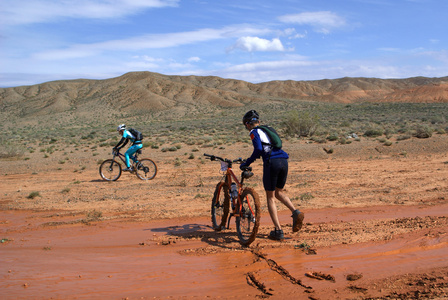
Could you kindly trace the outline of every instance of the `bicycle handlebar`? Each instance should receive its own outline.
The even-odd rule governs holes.
[[[212,161],[218,160],[221,161],[228,163],[238,163],[240,164],[246,162],[241,157],[237,159],[233,160],[228,159],[219,157],[217,156],[204,153],[204,157],[205,156]],[[251,171],[252,169],[251,167],[247,167],[244,169]]]

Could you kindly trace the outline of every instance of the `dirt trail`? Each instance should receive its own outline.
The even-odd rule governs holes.
[[[285,242],[270,241],[267,236],[272,227],[261,186],[261,163],[254,165],[255,176],[247,183],[261,194],[262,218],[257,240],[248,248],[242,248],[238,242],[233,220],[229,230],[214,232],[210,227],[210,202],[214,187],[221,177],[218,164],[195,159],[174,159],[170,153],[154,152],[150,156],[158,163],[159,171],[155,180],[143,182],[128,174],[110,184],[99,179],[95,158],[86,150],[62,164],[57,164],[65,155],[39,159],[39,152],[26,161],[2,161],[0,165],[0,239],[0,299],[81,299],[220,298],[319,299],[441,299],[448,297],[448,174],[447,137],[441,136],[424,142],[416,140],[380,148],[377,143],[334,145],[334,155],[329,156],[317,145],[286,145],[291,156],[287,190],[294,204],[305,213],[305,223],[299,234],[291,234],[291,214],[279,205],[279,217],[286,235]],[[227,157],[249,150],[240,145],[210,152]],[[107,148],[100,155],[107,157]]]
[[[181,219],[154,221],[147,223],[123,221],[107,221],[84,224],[53,226],[48,225],[48,212],[35,212],[5,211],[0,214],[2,233],[13,238],[1,245],[1,281],[2,299],[55,298],[98,299],[104,298],[125,299],[180,297],[219,297],[230,298],[241,295],[253,298],[264,295],[277,299],[292,295],[299,298],[310,297],[317,299],[342,299],[369,296],[378,297],[398,292],[408,293],[432,286],[441,285],[430,292],[434,296],[448,296],[448,277],[446,261],[448,250],[448,224],[446,215],[448,203],[440,206],[374,207],[358,209],[323,209],[307,211],[308,225],[301,233],[290,237],[285,243],[270,241],[264,236],[259,236],[252,248],[241,248],[238,244],[234,228],[218,234],[210,228],[208,218]],[[343,237],[356,233],[358,229],[351,225],[360,223],[372,225],[379,235],[386,234],[386,238],[353,244],[344,242]],[[387,221],[406,223],[416,219],[420,220],[420,229],[388,237]],[[303,244],[312,243],[319,244],[319,239],[328,235],[328,229],[315,230],[324,226],[336,228],[332,235],[336,245],[325,247],[313,245],[314,254]],[[305,275],[319,273],[333,276],[335,280],[319,280]],[[352,282],[345,278],[352,274],[362,275],[361,279]],[[407,277],[396,283],[393,278],[399,275]],[[286,213],[281,213],[282,221],[290,217]],[[419,274],[418,279],[412,280],[413,273]],[[344,226],[344,232],[337,233]],[[387,217],[394,214],[397,218]],[[386,217],[383,212],[388,209]]]

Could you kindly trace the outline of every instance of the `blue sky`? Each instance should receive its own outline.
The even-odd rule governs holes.
[[[148,71],[171,75],[211,75],[256,83],[274,80],[312,80],[348,77],[405,78],[416,76],[441,77],[448,75],[448,0],[442,0],[255,0],[52,0],[0,0],[0,87],[6,87],[35,84],[48,81],[84,78],[91,79],[103,79],[115,77],[131,71]]]

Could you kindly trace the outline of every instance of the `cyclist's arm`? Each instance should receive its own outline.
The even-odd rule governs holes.
[[[250,137],[251,137],[254,148],[254,150],[252,154],[246,161],[244,164],[244,166],[248,166],[262,155],[263,149],[260,137],[256,129],[253,129],[250,133]]]
[[[114,148],[118,148],[116,149],[124,147],[128,142],[128,141],[129,140],[124,137],[122,137],[120,141],[118,143]]]

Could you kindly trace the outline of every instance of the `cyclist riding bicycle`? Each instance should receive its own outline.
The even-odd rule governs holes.
[[[293,224],[292,232],[296,232],[301,229],[304,217],[304,214],[295,208],[290,199],[284,191],[284,187],[286,183],[288,171],[288,161],[289,155],[280,148],[274,147],[267,133],[258,126],[260,125],[259,114],[254,110],[250,110],[243,116],[243,123],[250,134],[254,148],[252,155],[239,167],[242,168],[249,165],[261,156],[263,160],[263,184],[266,194],[269,213],[275,227],[270,233],[269,238],[276,240],[284,240],[284,234],[279,221],[277,213],[277,208],[274,197],[286,206],[292,212]]]
[[[122,124],[117,127],[117,130],[122,137],[120,141],[118,143],[113,149],[114,151],[119,150],[125,146],[130,140],[132,144],[129,148],[125,153],[126,168],[122,170],[124,171],[133,171],[131,166],[130,165],[130,157],[135,163],[134,155],[138,150],[143,148],[143,146],[142,141],[137,139],[130,131],[126,129],[126,124]]]

